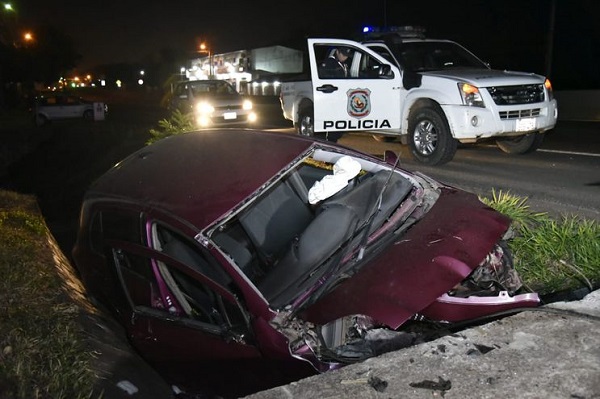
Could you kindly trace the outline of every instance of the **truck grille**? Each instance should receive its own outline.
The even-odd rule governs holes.
[[[215,109],[221,111],[234,111],[241,110],[242,108],[242,104],[231,104],[229,105],[224,105],[218,106],[220,105],[215,106]]]
[[[514,119],[532,117],[536,117],[540,115],[541,110],[539,107],[535,109],[515,110],[507,111],[503,111],[499,112],[500,119]]]
[[[543,84],[536,84],[532,85],[508,86],[492,87],[488,87],[487,90],[497,105],[508,105],[527,104],[543,102],[544,100],[544,88]]]

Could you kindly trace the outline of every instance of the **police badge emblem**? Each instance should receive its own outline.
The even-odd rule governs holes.
[[[370,114],[371,108],[370,95],[371,91],[368,89],[362,89],[351,89],[347,91],[348,101],[347,106],[347,110],[348,114],[352,117],[359,118],[363,118]]]

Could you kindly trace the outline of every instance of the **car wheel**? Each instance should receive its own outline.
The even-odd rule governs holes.
[[[93,111],[91,110],[85,110],[83,114],[84,119],[91,120],[93,119]]]
[[[305,136],[314,136],[314,114],[312,108],[304,108],[300,110],[298,119],[297,128],[297,134]]]
[[[545,136],[541,133],[532,133],[525,135],[516,137],[504,138],[495,140],[497,145],[503,152],[510,154],[524,154],[532,152],[538,149],[541,145]]]
[[[453,159],[457,149],[458,142],[452,136],[445,117],[442,111],[431,107],[421,107],[412,112],[409,121],[409,132],[408,143],[413,156],[419,161],[425,164],[432,165],[440,165],[448,162]]]

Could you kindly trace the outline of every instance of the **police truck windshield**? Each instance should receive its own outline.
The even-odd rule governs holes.
[[[475,68],[479,69],[483,68],[488,69],[489,67],[479,59],[462,47],[455,43],[443,41],[417,41],[413,42],[404,42],[393,45],[394,54],[403,68],[416,72],[420,72],[460,68],[467,69]]]

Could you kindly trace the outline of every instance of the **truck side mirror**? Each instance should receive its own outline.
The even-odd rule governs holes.
[[[380,78],[390,79],[394,78],[394,75],[391,69],[391,66],[387,64],[381,64],[378,70],[378,74]]]

